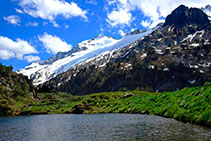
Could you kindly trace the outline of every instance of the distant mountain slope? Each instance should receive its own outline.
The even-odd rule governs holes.
[[[75,66],[85,61],[88,62],[98,56],[103,56],[103,54],[109,53],[124,47],[147,35],[151,33],[154,29],[152,29],[145,31],[141,31],[137,30],[128,34],[121,39],[117,40],[107,36],[99,35],[93,39],[87,40],[80,43],[78,45],[68,52],[59,53],[55,56],[50,58],[47,60],[33,63],[25,68],[18,71],[18,73],[21,73],[27,76],[31,79],[33,80],[34,85],[38,85],[43,83],[55,77],[59,74],[65,72]]]
[[[61,91],[69,92],[73,94],[85,94],[105,91],[132,90],[136,89],[143,90],[160,91],[180,89],[189,86],[203,85],[205,81],[211,81],[211,25],[207,15],[199,9],[195,8],[188,8],[183,5],[181,5],[172,12],[166,19],[165,23],[150,34],[123,48],[95,58],[91,60],[87,63],[86,61],[65,72],[58,75],[45,83],[44,86],[46,86]],[[107,64],[104,60],[110,60]]]

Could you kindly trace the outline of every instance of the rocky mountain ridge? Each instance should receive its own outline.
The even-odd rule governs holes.
[[[100,56],[103,56],[103,58],[106,58],[107,54],[111,53],[130,44],[152,32],[155,28],[154,29],[150,29],[146,31],[142,31],[142,32],[137,30],[126,35],[122,38],[118,40],[108,36],[100,35],[99,35],[92,39],[88,40],[86,40],[78,44],[78,45],[68,52],[61,52],[45,61],[41,61],[33,63],[25,68],[18,71],[18,73],[21,73],[27,76],[31,79],[33,80],[33,85],[38,85],[43,83],[55,77],[59,74],[63,73],[70,69],[75,68],[76,65],[80,65],[81,63],[88,62]],[[104,63],[107,63],[108,60],[104,60]]]
[[[211,6],[209,5],[208,5],[203,8],[200,9],[207,14],[210,21],[211,19]]]
[[[136,89],[143,90],[160,91],[180,89],[189,86],[203,85],[205,81],[210,81],[211,63],[211,26],[207,15],[199,9],[195,8],[188,8],[183,5],[181,5],[170,14],[163,25],[159,27],[151,33],[129,45],[106,55],[97,57],[87,62],[83,62],[82,65],[77,65],[66,72],[61,74],[47,82],[43,85],[60,91],[69,92],[73,94],[83,94],[106,91],[132,90]],[[103,60],[105,60],[109,57],[109,63],[102,64]]]

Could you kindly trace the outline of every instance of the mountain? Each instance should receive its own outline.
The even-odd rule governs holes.
[[[199,25],[201,26],[206,25],[210,23],[209,19],[208,19],[206,14],[201,10],[197,8],[190,8],[183,6],[185,5],[181,5],[176,9],[171,13],[171,14],[166,17],[166,20],[163,26],[163,27],[170,26],[174,25],[174,27],[182,27],[186,25],[190,25],[194,24],[195,25]]]
[[[211,19],[211,6],[209,5],[205,6],[207,7],[201,8],[202,11],[206,13],[209,17],[210,21]]]
[[[35,91],[35,87],[32,84],[31,80],[30,80],[25,76],[21,74],[18,74],[14,72],[12,72],[12,67],[7,67],[0,64],[0,116],[10,115],[14,114],[18,114],[18,113],[22,107],[31,103],[37,100],[37,95]]]
[[[168,15],[164,24],[157,27],[154,30],[141,33],[140,35],[146,35],[144,36],[139,36],[139,34],[129,35],[131,42],[123,45],[115,50],[109,51],[77,64],[75,66],[45,82],[40,88],[44,88],[48,87],[54,89],[80,95],[98,92],[126,90],[138,90],[161,91],[182,89],[187,86],[193,86],[202,85],[207,81],[211,81],[211,25],[207,15],[202,10],[195,8],[189,8],[182,5],[177,8],[169,15]],[[118,42],[123,42],[125,38],[129,38],[126,36]],[[136,39],[133,38],[133,36],[138,36]]]
[[[84,61],[88,62],[96,57],[100,56],[104,58],[107,54],[111,53],[116,50],[118,50],[126,46],[147,35],[152,32],[156,28],[145,31],[141,31],[137,30],[128,34],[122,38],[118,40],[111,37],[106,36],[102,35],[101,34],[92,39],[88,40],[86,40],[78,44],[78,45],[68,52],[60,52],[47,60],[33,63],[23,69],[19,70],[18,73],[21,73],[27,76],[31,79],[33,80],[33,84],[36,85],[42,84],[50,79],[55,77],[59,74],[63,73],[77,65],[84,62]]]

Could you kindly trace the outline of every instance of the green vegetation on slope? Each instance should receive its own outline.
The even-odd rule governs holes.
[[[40,100],[31,104],[27,106],[29,107],[24,107],[21,112],[20,114],[24,115],[39,114],[54,114],[71,113],[73,108],[73,107],[83,100],[84,96],[83,97],[79,96],[73,96],[69,94],[65,93],[39,93],[39,98]]]
[[[15,114],[19,114],[22,107],[26,106],[36,101],[36,95],[34,87],[31,82],[27,77],[17,73],[13,72],[12,71],[13,68],[11,66],[7,67],[0,64],[0,116]]]
[[[128,92],[117,92],[99,93],[90,95],[82,96],[74,96],[67,94],[61,93],[57,94],[45,93],[40,94],[41,103],[34,103],[34,104],[24,108],[21,114],[38,114],[71,113],[132,113],[151,114],[163,116],[173,118],[182,121],[194,123],[203,125],[207,126],[211,126],[211,84],[207,82],[204,86],[197,87],[187,88],[173,92],[165,92],[161,93],[155,92],[134,91]]]
[[[173,92],[165,92],[161,93],[157,92],[135,91],[121,92],[107,92],[88,95],[82,96],[75,96],[65,93],[42,93],[36,94],[35,89],[29,79],[23,75],[12,72],[12,67],[6,67],[0,64],[0,116],[11,115],[17,115],[46,114],[71,113],[129,113],[152,114],[173,118],[178,120],[183,121],[199,124],[211,127],[211,83],[207,82],[204,86],[202,86],[187,88]]]

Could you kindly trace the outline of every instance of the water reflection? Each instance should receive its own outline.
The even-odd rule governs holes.
[[[30,116],[18,117],[0,118],[0,140],[37,140],[43,140],[47,141],[58,140],[80,140],[78,141],[85,140],[211,140],[211,129],[202,127],[195,125],[182,123],[172,119],[162,118],[162,117],[146,115],[134,114],[101,114],[79,115],[73,115],[46,115]]]

